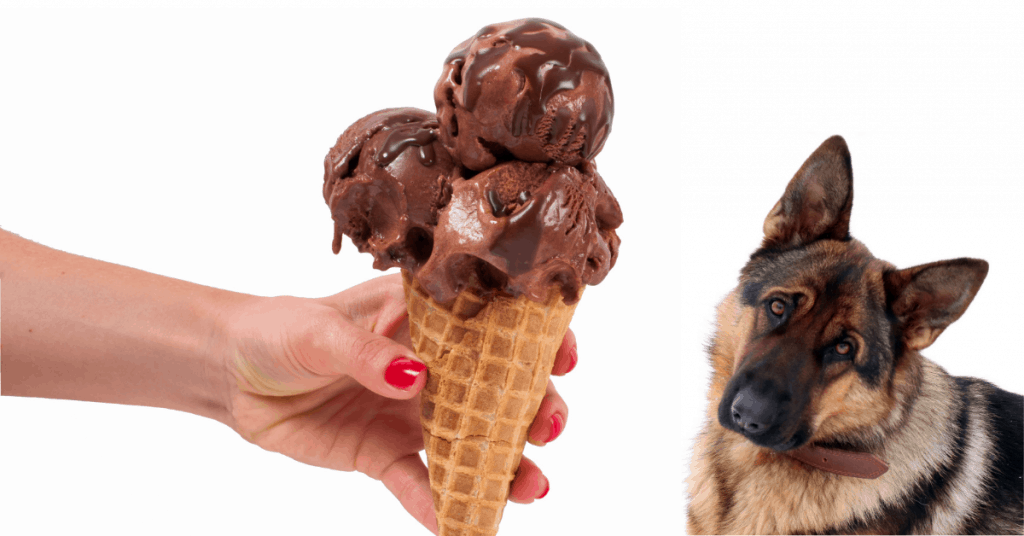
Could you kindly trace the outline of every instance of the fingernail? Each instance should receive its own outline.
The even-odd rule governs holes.
[[[570,363],[565,373],[571,372],[575,368],[577,364],[578,360],[577,346],[574,345],[570,348],[569,353]]]
[[[549,437],[546,442],[550,442],[554,440],[560,434],[564,427],[564,422],[562,418],[558,413],[554,413],[551,418],[551,431]]]
[[[402,390],[407,390],[414,385],[419,375],[427,369],[426,365],[420,362],[407,358],[395,358],[388,366],[384,374],[385,380],[389,385]]]
[[[536,497],[536,499],[541,499],[545,497],[548,493],[550,490],[550,483],[545,477],[545,486],[544,490],[541,494]]]

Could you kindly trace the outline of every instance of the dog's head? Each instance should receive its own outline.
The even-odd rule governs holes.
[[[826,141],[805,161],[765,220],[763,244],[742,270],[732,325],[738,343],[733,346],[731,373],[718,406],[718,420],[723,427],[739,433],[757,445],[781,451],[797,448],[809,442],[841,441],[867,434],[885,420],[894,403],[894,378],[903,363],[912,359],[965,311],[983,282],[988,269],[986,261],[970,259],[948,260],[900,270],[872,256],[865,246],[848,235],[853,190],[850,157],[845,141],[837,136]]]

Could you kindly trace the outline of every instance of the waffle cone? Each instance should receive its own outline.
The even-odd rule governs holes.
[[[508,496],[510,484],[518,468],[529,429],[544,396],[555,356],[576,306],[566,304],[554,289],[545,303],[536,303],[523,296],[515,298],[500,296],[486,298],[470,290],[463,291],[451,305],[435,302],[409,272],[402,270],[413,348],[428,367],[428,382],[421,394],[422,411],[421,415],[432,496],[441,536],[495,536]]]

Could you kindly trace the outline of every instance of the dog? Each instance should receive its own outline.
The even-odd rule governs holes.
[[[1024,398],[978,379],[952,376],[920,353],[966,311],[988,272],[986,261],[962,258],[901,269],[874,257],[864,245],[848,235],[853,193],[851,159],[845,140],[837,136],[826,140],[804,163],[764,222],[762,243],[741,272],[739,285],[717,308],[717,330],[707,350],[713,368],[705,423],[695,445],[688,484],[688,533],[891,533],[1022,533],[1024,529]]]

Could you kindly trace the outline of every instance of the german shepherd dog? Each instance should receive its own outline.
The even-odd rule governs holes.
[[[764,222],[762,244],[742,270],[738,287],[718,306],[717,331],[708,349],[713,369],[706,422],[695,446],[688,483],[688,533],[1022,533],[1024,529],[1024,399],[981,380],[952,376],[919,353],[965,312],[988,273],[986,261],[962,258],[901,269],[876,258],[848,233],[852,201],[852,171],[846,142],[838,136],[825,141],[802,166]]]

